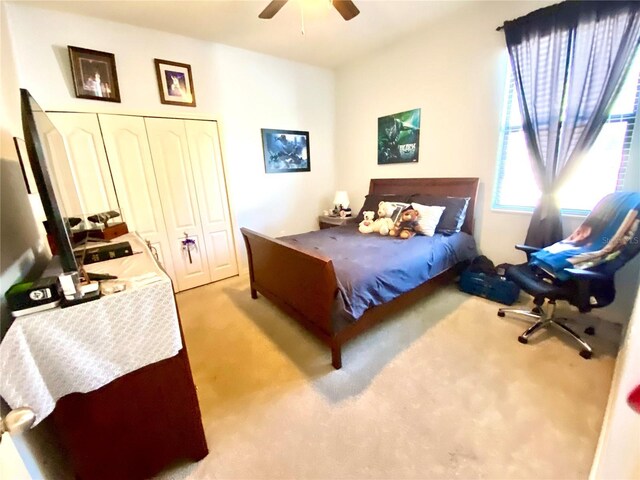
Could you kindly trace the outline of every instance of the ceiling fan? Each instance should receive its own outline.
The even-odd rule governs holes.
[[[359,10],[351,0],[331,0],[331,3],[340,14],[346,21],[350,20],[359,14]],[[267,6],[259,15],[259,18],[264,19],[270,19],[286,4],[288,0],[272,0]]]

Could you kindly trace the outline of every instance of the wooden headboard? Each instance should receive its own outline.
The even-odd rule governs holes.
[[[465,220],[461,230],[472,235],[473,233],[475,206],[479,180],[476,176],[466,178],[423,178],[371,179],[369,190],[369,194],[425,194],[441,196],[470,197]]]

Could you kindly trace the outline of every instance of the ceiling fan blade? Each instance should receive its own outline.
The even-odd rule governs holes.
[[[346,21],[350,20],[359,14],[360,12],[359,10],[351,0],[333,0],[332,4],[340,14]]]
[[[259,15],[259,18],[264,19],[270,19],[286,4],[288,0],[272,0],[267,6]]]

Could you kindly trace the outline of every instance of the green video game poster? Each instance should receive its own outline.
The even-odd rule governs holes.
[[[420,127],[420,109],[411,110],[378,118],[378,164],[385,164],[418,162],[418,154]]]

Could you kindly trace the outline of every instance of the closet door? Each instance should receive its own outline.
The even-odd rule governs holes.
[[[145,118],[145,120],[153,164],[169,239],[169,247],[172,257],[179,291],[212,282],[207,261],[207,254],[195,190],[186,132],[183,120],[156,118]],[[185,246],[185,239],[189,242]]]
[[[99,121],[116,191],[123,216],[130,231],[135,231],[154,247],[160,262],[173,281],[174,289],[178,288],[164,219],[144,121],[143,117],[99,114]]]
[[[213,281],[236,275],[238,271],[229,211],[227,193],[216,122],[210,121],[185,120],[191,162],[202,227],[207,251],[210,276]]]
[[[49,117],[61,135],[66,155],[60,150],[59,139],[51,138],[50,143],[54,173],[62,198],[65,215],[72,216],[89,215],[119,208],[105,152],[99,125],[96,114],[84,113],[48,113]]]

